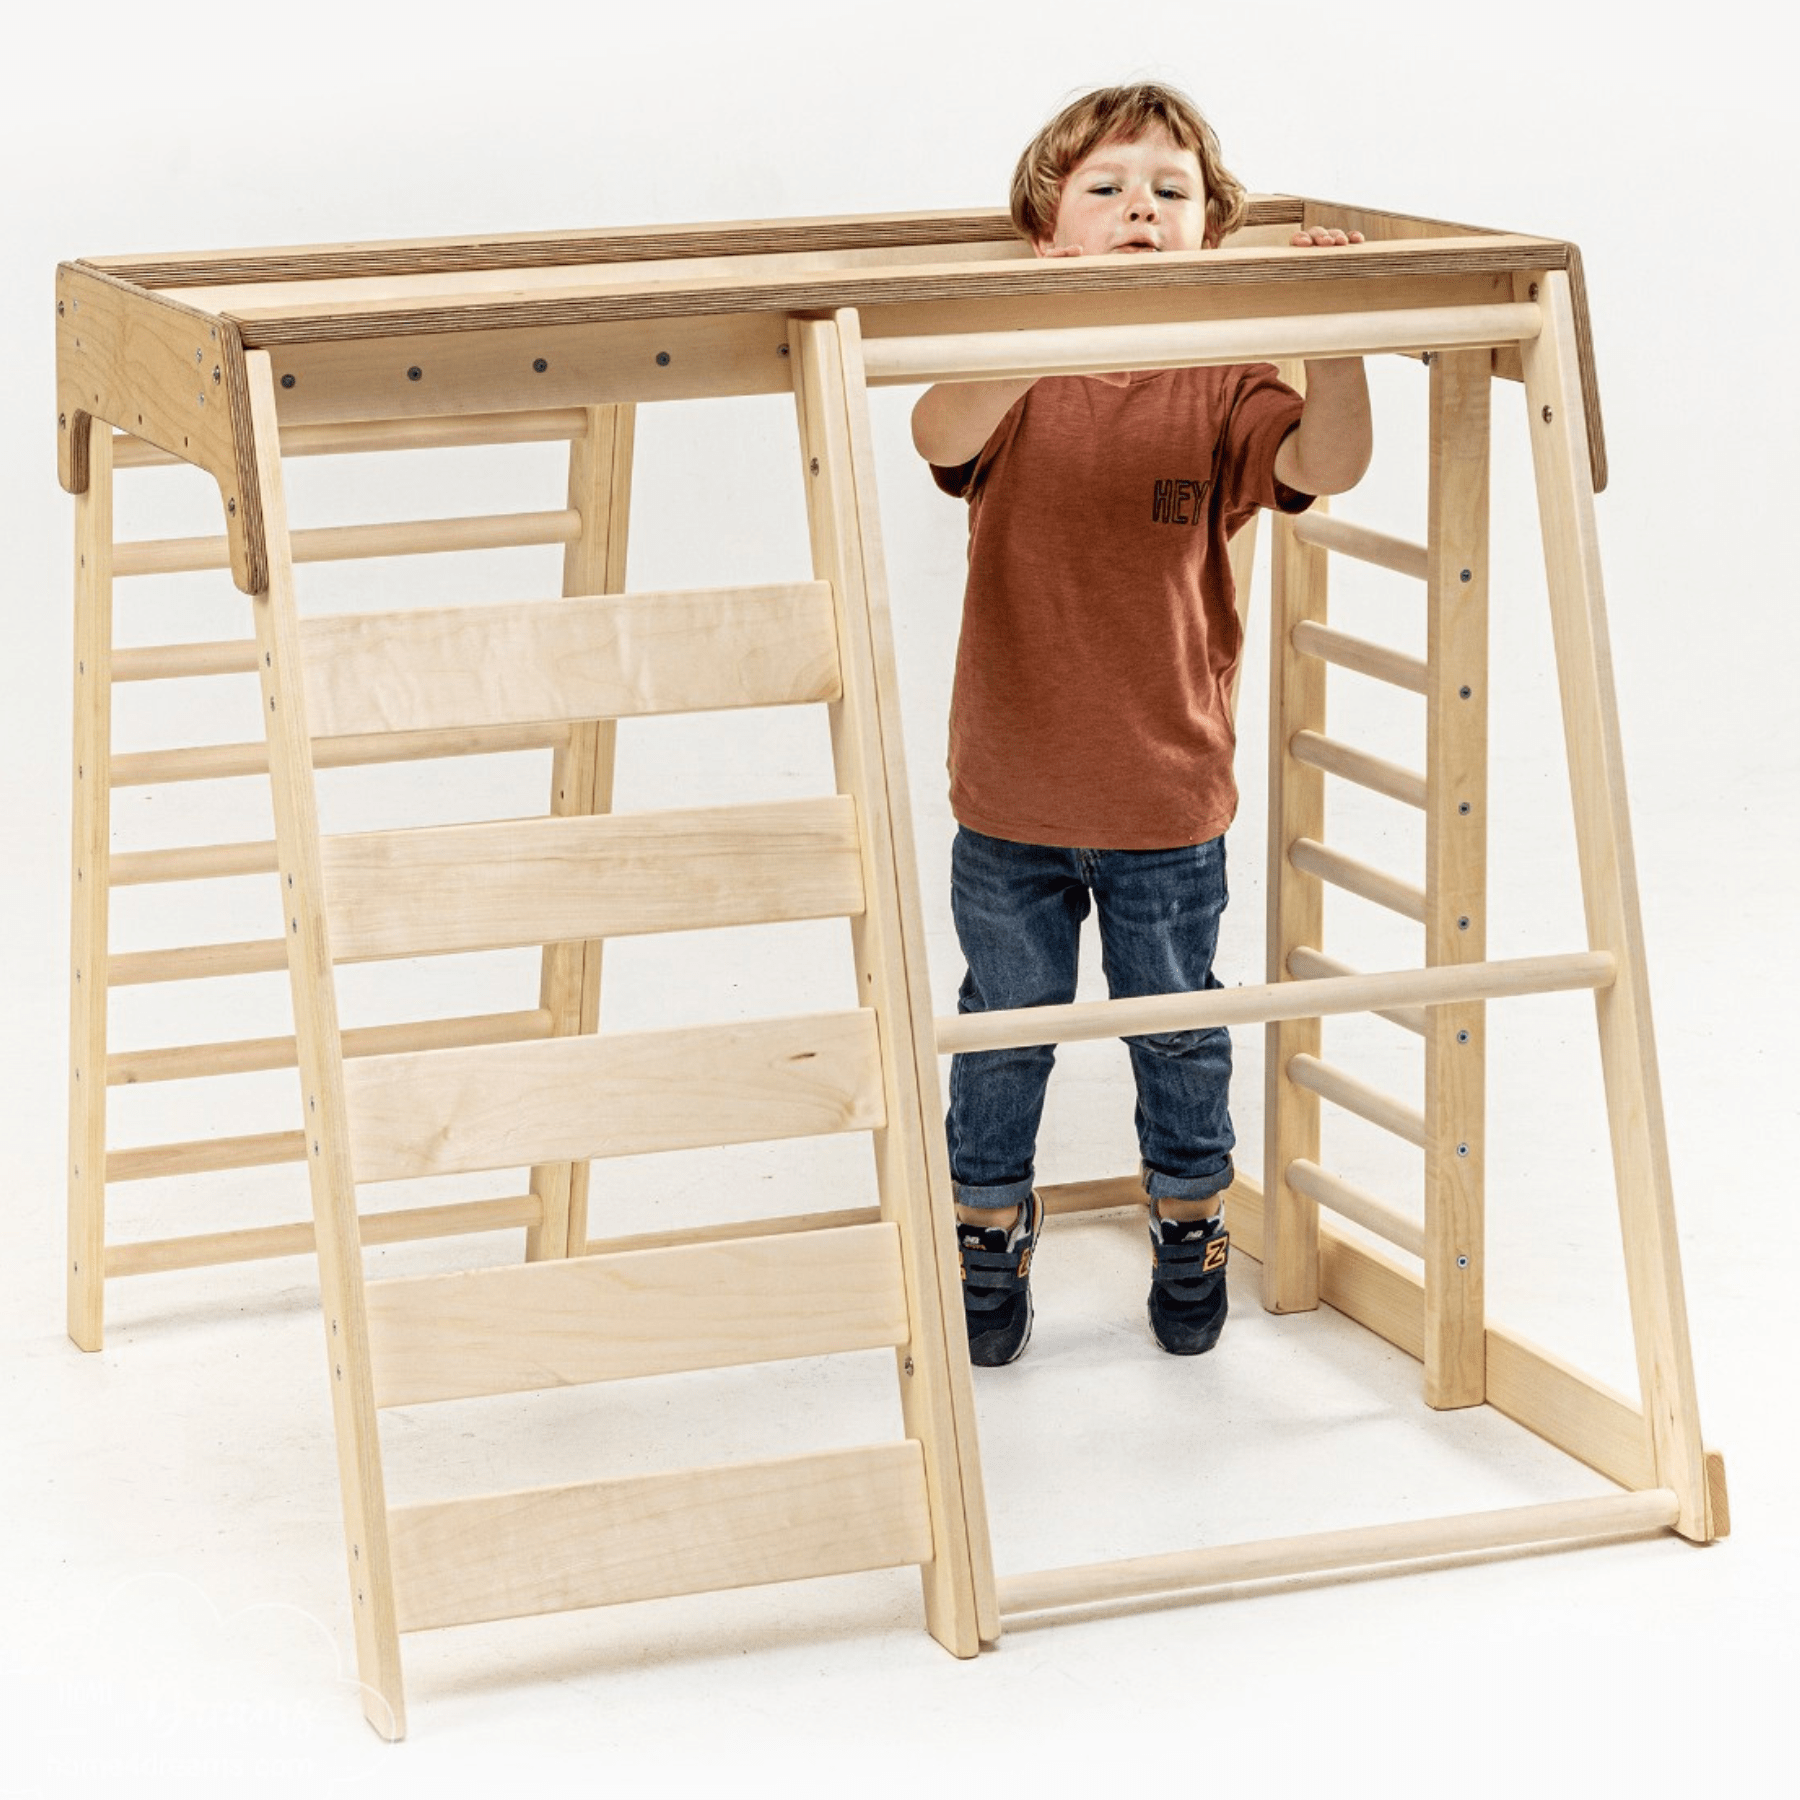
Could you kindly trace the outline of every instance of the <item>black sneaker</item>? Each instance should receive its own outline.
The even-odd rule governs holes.
[[[1030,1261],[1044,1217],[1044,1207],[1034,1191],[1020,1206],[1016,1221],[1008,1228],[958,1222],[957,1239],[961,1263],[965,1318],[972,1364],[986,1368],[1013,1363],[1023,1353],[1030,1335],[1033,1314],[1028,1283]]]
[[[1230,1241],[1221,1216],[1190,1221],[1159,1219],[1153,1211],[1149,1222],[1154,1269],[1148,1299],[1149,1321],[1157,1342],[1167,1353],[1193,1356],[1211,1350],[1221,1335],[1228,1307],[1226,1268]]]

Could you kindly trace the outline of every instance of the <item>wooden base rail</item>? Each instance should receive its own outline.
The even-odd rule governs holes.
[[[1298,1159],[1288,1164],[1283,1177],[1289,1188],[1412,1255],[1421,1258],[1425,1255],[1425,1226],[1306,1159]]]
[[[1606,987],[1614,980],[1615,963],[1604,952],[1581,952],[1433,968],[1331,977],[1130,999],[942,1016],[935,1021],[939,1054],[1037,1045],[1373,1011],[1408,1003],[1429,1005]]]
[[[570,543],[581,537],[581,514],[571,509],[294,530],[291,535],[292,561],[299,563]],[[113,572],[116,578],[229,569],[229,540],[223,536],[126,541],[113,546]]]
[[[1424,581],[1428,578],[1428,547],[1340,519],[1327,513],[1308,512],[1293,519],[1292,533],[1302,543],[1330,551]]]
[[[1324,1576],[1393,1564],[1645,1535],[1673,1527],[1680,1511],[1674,1492],[1656,1487],[1640,1492],[1306,1535],[1102,1563],[1000,1578],[997,1585],[1002,1620],[1009,1622],[1029,1614],[1256,1582]]]
[[[1416,922],[1425,923],[1427,916],[1427,898],[1425,890],[1306,837],[1296,839],[1289,847],[1288,860],[1295,869]]]
[[[557,409],[411,420],[397,419],[343,423],[285,426],[279,434],[282,457],[582,440],[587,434],[587,410],[581,406]],[[180,457],[123,431],[113,437],[114,467],[186,466]]]
[[[1354,748],[1310,730],[1301,730],[1293,735],[1288,750],[1296,761],[1423,811],[1427,804],[1427,784],[1424,776],[1372,754]]]
[[[1003,378],[1228,364],[1287,358],[1340,358],[1392,351],[1498,345],[1536,337],[1543,319],[1534,304],[1516,302],[1322,315],[1010,331],[919,337],[869,338],[863,348],[869,385]]]
[[[1395,650],[1316,623],[1303,622],[1295,626],[1291,637],[1295,648],[1305,655],[1398,688],[1421,695],[1429,691],[1430,675],[1427,662]]]

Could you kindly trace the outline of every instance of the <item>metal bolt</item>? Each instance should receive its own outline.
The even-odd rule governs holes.
[[[235,517],[238,511],[236,497],[229,497],[227,501],[227,511],[229,516]]]
[[[777,355],[784,358],[790,356],[790,345],[783,343],[777,346]]]
[[[1542,420],[1547,424],[1553,422],[1553,410],[1549,405],[1545,405],[1542,410]]]
[[[815,476],[820,473],[821,466],[820,461],[817,457],[812,457],[809,464],[810,473]]]
[[[532,365],[534,372],[541,374],[547,372],[548,366],[547,359],[540,357],[534,360]]]
[[[1460,571],[1460,581],[1465,584],[1472,582],[1472,571],[1466,568]]]
[[[1472,688],[1466,685],[1459,688],[1459,697],[1466,701],[1472,697]]]
[[[65,306],[63,301],[59,300],[57,303],[57,313],[60,318],[65,315]]]
[[[195,355],[197,365],[203,365],[203,350],[197,348]]]
[[[1457,923],[1457,927],[1459,931],[1467,931],[1470,927],[1471,922],[1469,917],[1465,915],[1458,918]]]
[[[1456,1034],[1456,1042],[1460,1045],[1467,1045],[1471,1040],[1471,1034],[1467,1029],[1459,1030]]]
[[[660,367],[668,367],[672,360],[670,353],[665,350],[657,352],[655,358],[656,364]]]
[[[215,365],[212,374],[212,378],[215,385],[222,381],[222,371],[219,365]]]
[[[1533,281],[1528,288],[1528,298],[1535,301],[1538,297],[1539,293],[1539,284]]]
[[[1457,1267],[1466,1269],[1469,1265],[1469,1259],[1466,1255],[1462,1255],[1457,1258]]]
[[[1421,361],[1424,366],[1429,367],[1432,363],[1434,359],[1434,353],[1427,351],[1421,354]]]
[[[408,380],[416,382],[422,379],[422,369],[417,365],[413,365],[408,368],[406,372]]]
[[[284,389],[291,390],[296,386],[296,377],[291,373],[287,373],[281,376],[280,386]]]
[[[1465,1158],[1469,1155],[1469,1147],[1465,1142],[1457,1145],[1456,1153],[1458,1157]]]
[[[67,414],[59,414],[59,429],[67,431]]]
[[[1459,803],[1458,808],[1459,815],[1468,816],[1472,811],[1471,803],[1464,801]]]
[[[904,1373],[909,1377],[913,1375],[915,1371],[914,1359],[909,1355],[904,1362]]]

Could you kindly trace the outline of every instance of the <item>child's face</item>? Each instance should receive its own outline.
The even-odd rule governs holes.
[[[1195,153],[1177,146],[1160,127],[1144,137],[1132,141],[1112,140],[1098,146],[1063,180],[1052,242],[1036,244],[1038,255],[1192,250],[1206,246],[1206,188]]]

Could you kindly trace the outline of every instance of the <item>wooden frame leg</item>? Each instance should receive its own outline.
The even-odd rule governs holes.
[[[1426,924],[1427,966],[1481,962],[1486,956],[1487,579],[1491,358],[1487,351],[1437,353],[1430,367],[1430,452],[1427,593],[1428,617]],[[1440,1408],[1477,1405],[1485,1398],[1484,1244],[1484,1007],[1470,1004],[1428,1009],[1425,1058],[1424,1359],[1426,1402]]]
[[[862,808],[865,911],[851,923],[860,992],[877,1007],[888,1121],[874,1136],[881,1211],[899,1225],[912,1341],[897,1352],[905,1429],[923,1445],[935,1556],[922,1570],[928,1629],[957,1656],[971,1656],[1000,1630],[974,1426],[973,1395],[962,1322],[936,1053],[900,727],[858,321],[854,313],[790,323],[801,446],[815,574],[831,582],[839,610],[844,695],[831,708],[833,748],[840,789],[856,793]]]
[[[67,1330],[80,1349],[98,1351],[103,1343],[105,1252],[108,943],[109,939],[113,484],[112,426],[91,416],[85,422],[89,479],[75,506],[75,651],[72,834],[71,994],[67,1256]]]
[[[1674,1490],[1681,1507],[1675,1529],[1700,1542],[1717,1535],[1701,1442],[1625,786],[1569,280],[1564,272],[1519,278],[1520,297],[1539,301],[1543,330],[1521,348],[1589,942],[1615,957],[1616,979],[1595,996],[1637,1364],[1658,1485]]]
[[[404,1704],[384,1486],[370,1358],[357,1202],[346,1124],[342,1049],[326,924],[313,765],[300,676],[302,665],[272,370],[266,351],[246,358],[257,496],[267,531],[269,586],[252,599],[287,942],[326,1342],[356,1640],[365,1714],[380,1735],[394,1740],[404,1735]]]
[[[570,448],[568,505],[582,517],[582,534],[565,549],[563,593],[570,596],[624,592],[635,412],[630,404],[588,407],[585,432]],[[557,816],[603,813],[611,810],[617,722],[605,720],[579,725],[554,758],[550,811]],[[555,1036],[597,1031],[604,943],[596,941],[545,947],[539,1005],[551,1014]],[[543,1165],[532,1170],[531,1185],[542,1206],[541,1223],[527,1233],[528,1260],[581,1254],[586,1246],[590,1163]]]

